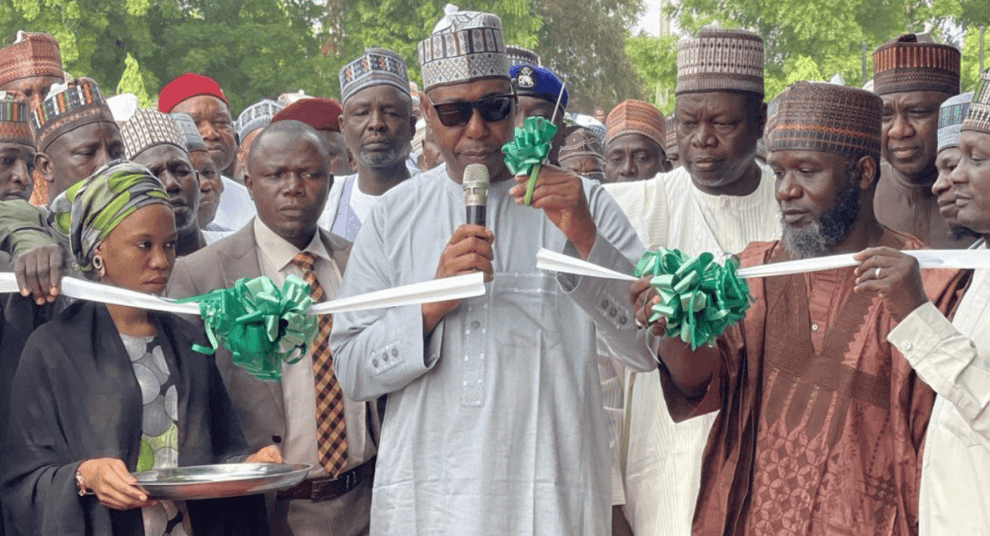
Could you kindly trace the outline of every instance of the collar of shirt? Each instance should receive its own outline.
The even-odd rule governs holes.
[[[286,275],[286,268],[292,268],[291,273],[299,273],[298,268],[290,264],[293,259],[298,253],[305,251],[313,253],[317,259],[317,266],[322,262],[332,262],[330,254],[320,237],[320,233],[318,229],[305,249],[301,250],[278,235],[258,218],[254,218],[254,225],[255,236],[261,255],[265,257],[270,266],[274,267],[281,275]]]

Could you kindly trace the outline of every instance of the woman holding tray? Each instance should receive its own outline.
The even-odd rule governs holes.
[[[199,329],[172,315],[127,307],[80,300],[33,333],[27,342],[13,382],[11,424],[3,453],[2,499],[15,534],[103,535],[268,534],[263,496],[179,502],[150,501],[130,472],[245,460],[247,445],[212,357],[192,352],[193,343],[202,343]],[[163,184],[141,165],[114,161],[66,191],[52,203],[54,227],[67,235],[79,270],[104,284],[156,295],[164,290],[175,261],[176,222]],[[247,461],[281,461],[277,449],[253,454]]]

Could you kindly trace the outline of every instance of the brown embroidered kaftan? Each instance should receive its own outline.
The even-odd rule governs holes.
[[[917,532],[917,507],[922,443],[935,395],[914,373],[904,358],[885,339],[893,323],[877,294],[853,294],[853,268],[748,281],[755,300],[743,322],[729,329],[719,342],[723,357],[703,398],[690,400],[681,396],[664,369],[660,372],[667,404],[675,421],[721,409],[706,446],[700,492],[693,524],[694,535],[832,535],[836,534],[905,535]],[[956,271],[942,270],[923,272],[928,297],[945,312],[956,303],[964,276]],[[778,243],[752,243],[741,256],[743,266],[787,260],[787,253]],[[908,236],[886,229],[880,244],[902,249],[918,249],[922,243]]]

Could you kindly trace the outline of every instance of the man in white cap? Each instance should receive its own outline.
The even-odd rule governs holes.
[[[415,128],[410,91],[405,62],[394,51],[378,48],[365,50],[363,55],[344,66],[339,73],[342,102],[342,113],[339,119],[340,129],[358,173],[335,178],[326,206],[319,222],[321,227],[350,241],[354,240],[361,225],[381,195],[411,176],[406,161],[411,147],[410,142]]]
[[[693,38],[679,43],[676,101],[677,143],[683,166],[649,180],[609,184],[605,187],[623,209],[648,249],[677,248],[689,255],[739,253],[752,241],[774,240],[781,235],[780,210],[775,198],[773,172],[754,160],[766,118],[763,78],[763,40],[754,34],[706,26]],[[637,535],[689,534],[701,477],[702,452],[715,415],[708,414],[675,425],[668,413],[658,375],[626,375],[625,389],[628,427],[624,429],[617,458],[623,470],[625,514]]]
[[[615,202],[595,183],[555,166],[542,167],[529,207],[524,205],[525,179],[511,177],[500,148],[512,139],[517,106],[508,74],[500,18],[487,13],[463,12],[449,5],[445,16],[419,46],[425,93],[423,112],[447,164],[413,177],[387,192],[374,207],[356,239],[340,291],[344,297],[471,272],[482,272],[489,282],[485,296],[425,305],[335,314],[331,341],[335,369],[345,394],[362,401],[388,395],[372,504],[372,533],[380,535],[438,534],[479,535],[605,535],[609,533],[610,455],[595,343],[601,337],[630,368],[646,372],[655,365],[632,318],[628,283],[545,272],[536,268],[536,252],[543,247],[628,273],[643,248]],[[464,224],[463,180],[467,165],[480,163],[491,177],[487,200],[487,226]]]

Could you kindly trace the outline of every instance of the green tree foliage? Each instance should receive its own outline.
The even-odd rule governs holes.
[[[154,97],[163,84],[187,71],[209,74],[223,86],[235,114],[252,102],[287,91],[305,90],[310,95],[340,96],[336,73],[345,62],[359,55],[365,48],[379,46],[394,49],[408,61],[411,79],[420,80],[416,44],[429,35],[435,22],[442,16],[445,0],[262,0],[0,0],[0,36],[9,44],[19,29],[51,33],[59,42],[66,71],[72,75],[93,77],[109,95],[116,88]],[[623,50],[627,27],[631,26],[641,8],[640,0],[473,0],[458,3],[461,8],[494,12],[502,18],[506,42],[537,50],[547,65],[564,75],[576,106],[610,105],[639,93],[639,84]]]
[[[629,28],[633,26],[642,8],[641,0],[554,1],[550,0],[534,0],[534,10],[543,20],[536,49],[543,63],[566,80],[571,98],[569,109],[590,112],[596,105],[608,110],[627,98],[641,99],[643,91],[634,67],[626,55],[625,44]]]
[[[767,52],[765,70],[768,100],[794,81],[808,79],[826,80],[839,73],[847,84],[859,86],[863,81],[862,60],[862,45],[866,46],[865,77],[872,77],[871,53],[879,45],[903,33],[931,30],[937,39],[962,47],[961,37],[965,34],[964,71],[972,71],[971,58],[976,58],[975,41],[970,36],[980,24],[990,25],[990,13],[985,0],[683,0],[672,13],[686,32],[693,33],[706,24],[717,20],[725,28],[742,28],[756,33],[765,39]],[[964,88],[974,75],[968,73],[964,78]]]
[[[641,32],[639,35],[633,36],[626,41],[625,52],[634,66],[637,74],[643,83],[643,90],[644,100],[654,105],[665,115],[671,114],[674,109],[674,90],[676,86],[677,70],[676,66],[677,50],[677,37],[673,35],[654,37]]]
[[[132,93],[138,98],[139,104],[143,107],[148,107],[152,105],[153,99],[148,93],[138,62],[132,55],[128,53],[125,60],[126,67],[116,88],[116,93]]]

